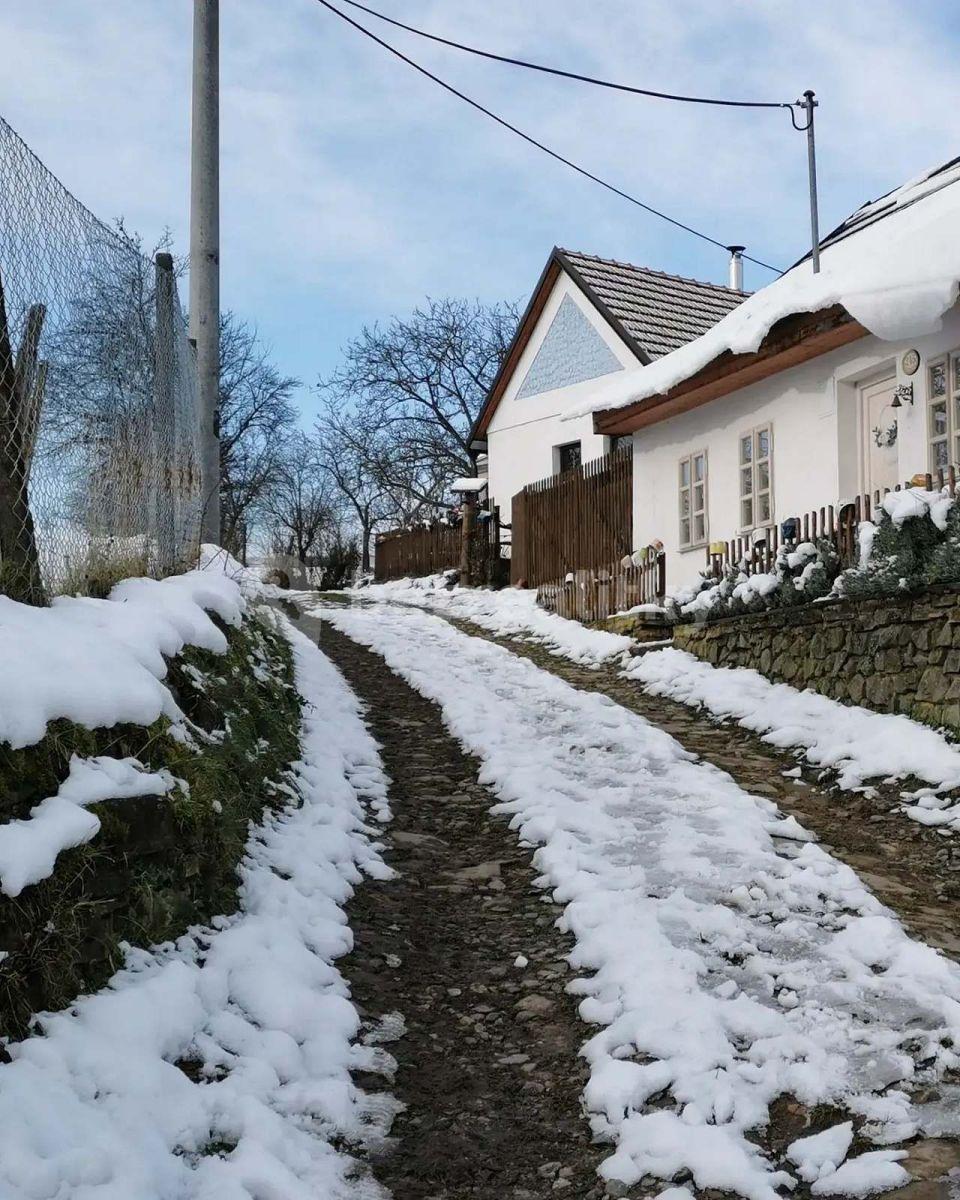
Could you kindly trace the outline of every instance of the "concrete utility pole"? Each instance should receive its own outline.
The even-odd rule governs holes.
[[[190,336],[197,350],[201,471],[204,503],[201,524],[201,541],[216,544],[220,543],[219,374],[219,0],[194,0],[191,152],[190,314]]]

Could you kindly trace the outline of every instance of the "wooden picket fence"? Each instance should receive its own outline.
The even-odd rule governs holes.
[[[639,605],[662,603],[665,594],[666,576],[666,556],[661,548],[649,547],[641,556],[643,560],[640,565],[616,563],[606,568],[576,570],[563,581],[541,585],[537,592],[537,601],[540,606],[561,616],[585,622],[601,621]]]
[[[858,495],[854,500],[838,506],[824,506],[765,529],[762,541],[742,536],[722,542],[713,541],[706,547],[707,570],[719,579],[727,565],[737,564],[747,575],[770,572],[773,568],[779,550],[805,542],[830,541],[836,549],[843,569],[855,565],[857,557],[858,531],[861,522],[872,520],[871,514],[881,507],[884,497],[892,491],[888,488],[869,494]],[[902,485],[895,485],[894,492],[920,487],[928,491],[946,488],[951,498],[956,495],[957,482],[955,469],[951,467],[934,473],[918,474]]]
[[[617,562],[632,550],[632,448],[628,446],[605,456],[526,487],[512,499],[511,511],[511,583],[528,587],[561,583],[570,572],[610,570],[609,564]]]
[[[376,536],[374,575],[377,581],[425,576],[456,568],[460,566],[462,530],[459,522],[388,531]],[[499,509],[494,508],[491,513],[478,519],[471,536],[470,553],[471,579],[473,583],[496,583],[500,565]]]

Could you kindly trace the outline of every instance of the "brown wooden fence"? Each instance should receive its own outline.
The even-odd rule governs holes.
[[[749,537],[739,537],[723,542],[710,542],[706,554],[708,571],[719,577],[727,565],[737,564],[747,575],[772,571],[779,550],[783,547],[826,539],[833,543],[844,568],[855,565],[858,545],[858,528],[862,521],[869,521],[891,489],[887,488],[880,492],[859,495],[854,500],[838,506],[826,506],[808,512],[801,517],[790,518],[765,530],[763,540],[755,542]],[[947,489],[950,496],[955,496],[957,484],[955,469],[951,467],[945,472],[919,474],[893,490],[897,492],[914,487]]]
[[[388,531],[377,536],[375,549],[374,574],[377,581],[429,575],[460,567],[462,531],[459,521],[455,523]],[[500,569],[499,511],[495,508],[488,517],[478,519],[471,536],[470,553],[471,583],[495,583]]]
[[[511,583],[529,587],[562,582],[570,572],[606,569],[632,550],[632,448],[628,446],[598,459],[526,487],[512,499],[511,511]]]
[[[590,622],[602,620],[640,605],[662,603],[665,592],[665,555],[660,548],[648,547],[642,564],[628,566],[618,563],[607,568],[578,570],[571,573],[563,582],[546,584],[538,588],[537,601],[540,606],[567,618]]]

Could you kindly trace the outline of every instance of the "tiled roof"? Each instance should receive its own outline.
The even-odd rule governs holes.
[[[575,276],[579,276],[589,291],[605,306],[608,316],[621,325],[652,361],[701,336],[749,295],[721,285],[702,282],[560,248],[558,254]]]

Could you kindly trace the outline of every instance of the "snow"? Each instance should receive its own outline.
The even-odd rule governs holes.
[[[292,1200],[375,1200],[383,1191],[360,1173],[345,1147],[381,1136],[396,1106],[388,1095],[364,1096],[351,1081],[350,1068],[384,1071],[392,1061],[381,1047],[356,1042],[361,1022],[334,961],[352,946],[343,906],[364,876],[389,877],[367,825],[369,805],[384,811],[387,786],[374,742],[362,724],[358,704],[335,669],[306,638],[290,629],[298,686],[308,702],[302,729],[302,758],[293,775],[298,800],[252,829],[241,871],[241,911],[152,950],[128,950],[126,965],[100,993],[80,998],[68,1011],[39,1017],[42,1034],[8,1047],[13,1062],[0,1068],[0,1194],[6,1200]],[[198,1064],[196,1078],[175,1065],[186,1059]],[[162,603],[166,590],[148,589]]]
[[[812,691],[800,691],[782,683],[773,683],[758,672],[744,668],[718,668],[676,648],[667,648],[635,658],[624,672],[654,695],[662,695],[694,707],[702,707],[719,718],[731,718],[777,748],[798,748],[811,765],[836,770],[841,788],[861,788],[869,778],[902,779],[913,776],[929,785],[936,792],[960,787],[960,748],[934,730],[902,715],[877,713],[859,706],[844,705]],[[919,805],[907,812],[924,823],[953,824],[960,829],[960,807],[940,809],[936,795],[917,792]]]
[[[907,1156],[905,1151],[873,1151],[849,1160],[835,1172],[824,1176],[811,1185],[812,1195],[862,1197],[900,1187],[910,1182],[911,1177],[907,1171],[899,1165],[899,1160]]]
[[[946,530],[948,513],[954,502],[945,489],[929,491],[921,488],[908,488],[903,490],[890,492],[883,497],[882,506],[896,528],[900,528],[908,518],[929,516],[941,533]]]
[[[870,563],[877,531],[876,525],[870,521],[862,521],[858,527],[857,532],[858,549],[859,553],[858,566],[864,568]]]
[[[636,658],[628,652],[637,644],[628,637],[588,628],[537,608],[533,591],[509,589],[497,592],[443,587],[441,577],[373,585],[348,595],[426,609],[471,621],[496,635],[539,641],[553,654],[587,666],[608,663],[621,666],[624,674],[655,695],[664,695],[689,706],[702,707],[721,719],[733,719],[778,748],[799,750],[812,766],[835,769],[841,789],[861,789],[869,779],[918,779],[927,786],[907,797],[906,814],[919,823],[960,829],[960,805],[955,807],[938,793],[960,787],[960,748],[931,728],[902,715],[878,713],[768,680],[757,672],[744,668],[717,668],[673,647],[650,649]],[[329,610],[322,606],[311,610],[325,616]],[[802,544],[795,553],[808,553]]]
[[[121,581],[105,600],[82,597],[60,597],[47,608],[31,607],[0,596],[0,660],[4,665],[4,685],[0,695],[0,740],[16,748],[39,742],[51,720],[68,719],[89,728],[108,727],[124,721],[148,726],[163,715],[177,722],[182,717],[169,689],[162,683],[167,671],[164,659],[177,656],[188,644],[220,654],[227,650],[226,638],[208,614],[213,614],[229,625],[237,625],[245,608],[239,585],[227,575],[213,570],[197,570],[158,581],[145,578]]]
[[[0,889],[6,896],[17,897],[25,887],[51,876],[59,852],[89,841],[100,831],[100,819],[86,810],[86,806],[105,801],[152,795],[162,796],[174,787],[175,781],[168,771],[150,772],[133,758],[119,760],[105,755],[85,760],[74,755],[71,759],[68,775],[55,796],[46,798],[33,808],[28,819],[0,823]]]
[[[487,487],[488,482],[486,478],[472,477],[462,477],[453,481],[451,488],[452,492],[465,493],[475,493],[480,491]]]
[[[806,1182],[813,1182],[823,1174],[830,1174],[843,1162],[852,1144],[853,1138],[853,1123],[849,1121],[834,1126],[819,1133],[796,1140],[788,1147],[787,1154],[790,1161],[796,1165],[799,1177]]]
[[[589,665],[624,655],[635,643],[629,637],[591,629],[538,607],[535,590],[512,588],[496,591],[455,587],[449,590],[442,575],[370,585],[346,594],[363,601],[389,601],[399,604],[442,611],[453,617],[471,621],[496,636],[507,637],[518,636],[540,643],[553,654]],[[321,606],[316,612],[324,615],[327,610]]]
[[[809,260],[799,264],[769,285],[755,293],[702,336],[646,366],[621,372],[597,385],[588,400],[571,408],[564,416],[568,420],[595,411],[622,407],[664,392],[694,375],[726,350],[738,355],[755,352],[776,322],[795,313],[814,312],[839,304],[856,320],[880,339],[890,340],[923,335],[940,329],[944,313],[956,302],[960,277],[960,240],[954,235],[960,214],[960,178],[955,170],[945,187],[942,179],[906,188],[890,215],[822,250],[820,274],[813,274]],[[903,206],[933,186],[939,188],[915,204]]]
[[[440,705],[447,728],[480,763],[480,779],[500,798],[495,810],[507,818],[521,843],[533,845],[540,884],[562,908],[559,925],[573,935],[571,992],[590,1031],[582,1050],[591,1074],[584,1098],[595,1138],[612,1144],[601,1174],[629,1186],[648,1174],[667,1182],[686,1169],[697,1187],[728,1189],[752,1200],[773,1200],[795,1174],[795,1162],[772,1162],[747,1134],[766,1125],[775,1098],[789,1094],[805,1105],[830,1104],[858,1119],[860,1135],[886,1147],[916,1135],[922,1114],[910,1099],[912,1089],[930,1087],[960,1066],[960,966],[912,938],[848,868],[812,841],[796,840],[796,822],[784,823],[771,800],[745,793],[726,773],[694,759],[665,733],[597,692],[580,691],[486,639],[468,637],[437,616],[409,607],[373,604],[327,608],[324,618],[377,653],[419,692]],[[817,1184],[853,1195],[904,1175],[888,1153],[885,1158],[861,1157]]]

